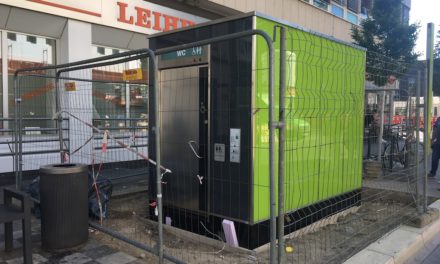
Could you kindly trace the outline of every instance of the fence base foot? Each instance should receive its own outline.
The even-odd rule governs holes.
[[[413,227],[420,228],[424,227],[424,226],[428,225],[433,222],[439,218],[439,210],[434,208],[428,208],[428,211],[425,213],[421,213],[411,219],[408,223],[408,225]]]

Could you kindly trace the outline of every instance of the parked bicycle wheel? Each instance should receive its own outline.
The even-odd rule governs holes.
[[[389,170],[391,170],[396,167],[397,163],[402,163],[400,156],[399,146],[397,142],[393,140],[389,143],[386,144],[383,152],[382,159],[383,168],[385,168]]]

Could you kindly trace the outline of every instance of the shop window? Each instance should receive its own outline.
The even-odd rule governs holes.
[[[138,130],[146,130],[148,122],[148,104],[147,63],[143,61],[138,60],[99,68],[92,69],[92,77],[94,81],[92,85],[93,105],[93,122],[96,127],[111,129],[113,131],[118,130],[121,132],[126,132],[128,128],[138,127]],[[139,67],[143,72],[143,79],[138,81],[126,82],[123,79],[123,71],[129,69],[138,69]],[[97,57],[114,54],[118,54],[125,51],[119,49],[93,46],[93,57]]]
[[[38,67],[55,64],[55,40],[17,33],[7,33],[7,44],[8,88],[8,118],[14,117],[14,74],[17,69],[33,67]],[[55,128],[55,123],[51,118],[55,112],[55,100],[54,91],[55,85],[53,79],[40,77],[33,75],[25,75],[21,74],[19,78],[21,103],[21,109],[22,117],[26,119],[23,122],[23,127],[41,128],[43,130],[33,133],[36,134],[55,133],[54,129],[46,132],[44,128]],[[42,71],[41,75],[49,74],[49,71]]]

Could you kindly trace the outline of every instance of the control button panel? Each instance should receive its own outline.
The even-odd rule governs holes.
[[[230,131],[230,162],[236,163],[240,163],[240,139],[241,129],[235,128],[231,128]]]

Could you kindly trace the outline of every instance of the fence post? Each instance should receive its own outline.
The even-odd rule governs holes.
[[[150,55],[150,59],[152,66],[154,74],[153,86],[155,103],[154,107],[155,117],[154,123],[155,123],[156,160],[156,178],[157,192],[156,196],[157,200],[158,218],[158,251],[159,263],[162,264],[163,262],[163,217],[162,194],[162,188],[161,157],[160,134],[160,122],[159,99],[160,101],[158,82],[158,70],[157,65],[155,59],[155,54],[153,57],[151,50]]]
[[[416,100],[415,104],[416,104],[415,110],[416,110],[415,116],[415,120],[416,126],[415,124],[416,140],[416,151],[415,149],[416,157],[416,205],[418,210],[420,211],[420,205],[419,188],[420,166],[420,161],[419,153],[420,131],[420,93],[421,79],[421,75],[420,70],[417,71],[416,90]]]
[[[274,44],[270,43],[269,50],[269,170],[270,192],[270,263],[272,264],[276,262],[276,252],[275,254],[276,246],[276,219],[275,210],[276,206],[275,189],[275,150],[274,146],[275,140],[275,130],[277,125],[274,119],[274,66],[274,52],[273,45]]]
[[[427,47],[426,51],[427,67],[427,88],[424,103],[425,107],[424,124],[424,147],[425,149],[424,154],[425,158],[424,162],[425,166],[424,180],[423,191],[423,206],[424,212],[427,212],[427,182],[428,160],[428,153],[430,149],[430,143],[431,121],[432,95],[433,81],[433,60],[434,38],[434,23],[428,23],[427,28]]]
[[[382,142],[384,130],[384,117],[385,99],[386,95],[385,91],[382,91],[381,94],[381,101],[380,112],[380,116],[379,133],[378,140],[377,145],[378,143],[377,154],[377,159],[380,163],[381,162],[382,154]]]
[[[14,76],[14,84],[13,82],[14,88],[14,124],[14,161],[15,179],[16,189],[19,190],[21,189],[21,178],[20,169],[19,162],[20,164],[19,144],[19,129],[18,120],[19,122],[18,113],[18,102],[19,104],[18,95],[18,76],[16,73]]]
[[[285,80],[286,72],[285,74],[286,62],[286,32],[284,27],[280,27],[280,77],[279,100],[279,144],[278,159],[279,157],[278,166],[278,263],[283,263],[284,259],[283,257],[285,245],[284,240],[284,157],[285,125],[285,115],[284,111],[285,105],[284,101],[285,95],[285,91],[286,87]]]
[[[56,116],[57,118],[56,123],[58,130],[58,134],[60,153],[60,162],[64,164],[65,158],[64,160],[65,151],[64,153],[63,137],[62,120],[63,120],[61,112],[60,114],[61,108],[61,100],[60,96],[61,96],[59,84],[59,76],[57,72],[55,79],[55,108]]]

